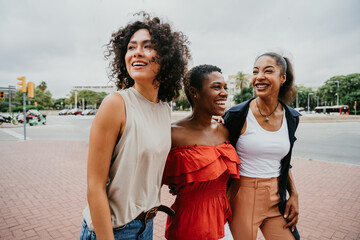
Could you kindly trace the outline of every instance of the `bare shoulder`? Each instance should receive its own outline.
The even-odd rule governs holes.
[[[224,138],[225,139],[229,139],[229,133],[228,129],[223,125],[225,124],[220,123],[215,120],[213,120],[212,123],[213,127],[214,125],[215,130],[219,135],[219,136]]]
[[[172,123],[171,128],[172,147],[186,145],[187,140],[187,136],[189,136],[188,131],[189,133],[189,128],[187,125],[187,121],[186,119],[182,119]]]
[[[94,119],[94,123],[96,124],[105,125],[109,124],[111,126],[115,126],[117,125],[113,123],[119,122],[121,126],[123,122],[124,124],[126,114],[125,103],[121,95],[117,93],[113,93],[104,98]]]

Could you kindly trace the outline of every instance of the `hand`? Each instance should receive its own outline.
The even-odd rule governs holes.
[[[220,116],[212,116],[212,119],[218,122],[218,123],[222,123],[224,126],[224,122],[225,123],[223,118]]]
[[[177,195],[177,191],[175,185],[171,185],[167,186],[169,187],[169,193],[173,195],[173,196]]]
[[[291,228],[292,233],[293,232],[298,221],[299,210],[298,195],[294,193],[294,194],[291,195],[286,204],[285,210],[284,217],[287,221],[287,223],[288,224],[284,225],[284,229],[289,228]]]

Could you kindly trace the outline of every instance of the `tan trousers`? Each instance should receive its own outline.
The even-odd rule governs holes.
[[[231,202],[231,207],[233,215],[230,224],[230,229],[235,240],[256,240],[258,230],[259,226],[266,240],[286,240],[295,239],[288,228],[284,229],[283,227],[286,223],[286,221],[278,209],[278,204],[280,201],[280,197],[278,193],[278,178],[267,178],[269,179],[252,178],[241,176],[239,181],[240,185],[238,192]]]

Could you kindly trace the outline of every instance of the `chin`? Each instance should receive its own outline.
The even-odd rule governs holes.
[[[255,91],[255,95],[259,97],[266,97],[270,95],[268,92],[259,92]]]
[[[225,110],[221,110],[223,111],[217,111],[212,114],[215,116],[223,116],[225,114]]]

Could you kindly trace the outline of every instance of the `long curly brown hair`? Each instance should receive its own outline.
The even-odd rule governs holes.
[[[108,73],[109,79],[115,82],[118,89],[125,89],[134,85],[134,81],[130,76],[126,70],[125,57],[127,51],[127,47],[130,40],[134,33],[141,29],[147,29],[151,37],[151,41],[159,57],[153,60],[160,64],[160,69],[153,83],[154,85],[157,80],[159,83],[158,99],[162,101],[170,101],[179,96],[179,91],[181,88],[181,81],[187,70],[188,62],[191,57],[189,47],[188,48],[189,42],[186,37],[182,32],[172,31],[170,24],[166,23],[162,23],[158,17],[150,18],[149,13],[141,12],[134,15],[142,15],[142,21],[136,21],[131,23],[112,34],[110,41],[106,46],[105,59],[110,60],[109,66],[110,72]]]

